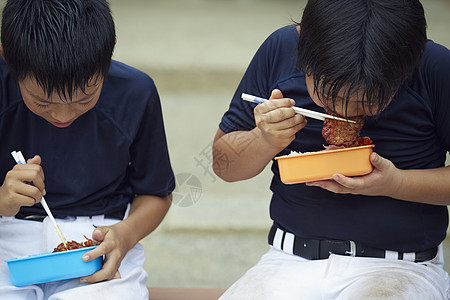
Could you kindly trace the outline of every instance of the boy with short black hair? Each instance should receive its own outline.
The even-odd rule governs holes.
[[[274,157],[295,152],[321,151],[326,143],[322,134],[323,122],[294,113],[293,105],[312,110],[366,119],[360,135],[372,138],[375,147],[370,159],[374,169],[370,174],[353,178],[335,174],[328,180],[286,185],[281,182],[277,162],[273,162],[272,196],[270,214],[274,222],[269,234],[270,251],[224,294],[221,299],[448,299],[449,276],[443,269],[442,242],[446,235],[448,216],[446,205],[450,204],[450,167],[445,167],[446,155],[450,149],[450,86],[447,81],[450,71],[450,50],[426,39],[426,25],[423,8],[419,0],[376,0],[362,1],[308,0],[300,24],[279,29],[264,42],[250,64],[234,96],[229,109],[223,117],[214,141],[214,164],[217,175],[227,181],[243,180],[258,175]],[[272,99],[256,106],[240,99],[242,92]],[[253,141],[244,149],[232,149],[237,139]],[[227,156],[228,165],[221,168],[219,158]]]
[[[154,230],[163,219],[170,205],[175,182],[169,159],[159,97],[153,81],[144,73],[111,59],[116,40],[114,24],[108,4],[105,0],[9,0],[3,11],[1,38],[0,83],[0,183],[0,238],[0,296],[5,299],[148,299],[146,284],[147,275],[144,269],[144,250],[138,242]],[[44,196],[63,233],[69,240],[84,241],[83,234],[102,243],[83,257],[86,262],[103,255],[105,259],[102,270],[82,278],[16,288],[10,285],[5,259],[51,251],[61,242],[39,201]],[[29,159],[27,165],[16,165],[10,153],[18,149]]]

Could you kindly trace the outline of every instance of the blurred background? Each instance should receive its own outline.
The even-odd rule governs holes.
[[[117,28],[117,45],[113,58],[145,71],[154,79],[160,93],[170,154],[178,186],[174,193],[174,204],[160,227],[143,241],[147,256],[146,268],[149,274],[148,285],[163,287],[228,287],[258,260],[268,249],[266,236],[271,223],[268,211],[270,196],[269,186],[271,177],[269,167],[253,179],[236,183],[225,183],[213,173],[211,164],[212,156],[212,142],[219,123],[249,62],[260,45],[269,34],[280,27],[299,21],[306,1],[300,0],[109,0]],[[437,42],[450,48],[450,0],[423,0],[428,22],[428,36]],[[450,249],[447,260],[450,271]]]

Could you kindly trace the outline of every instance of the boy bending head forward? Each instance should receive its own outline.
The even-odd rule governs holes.
[[[426,23],[422,4],[417,0],[308,0],[301,22],[275,31],[262,45],[251,62],[220,124],[214,143],[214,164],[217,175],[230,182],[255,177],[272,161],[272,170],[270,215],[273,221],[269,236],[270,249],[257,264],[232,286],[220,299],[447,299],[449,288],[448,274],[443,269],[442,242],[445,238],[448,224],[447,206],[450,202],[450,167],[445,165],[446,155],[450,149],[450,86],[448,82],[450,71],[450,50],[426,38]],[[369,136],[376,145],[370,159],[374,169],[369,174],[356,177],[333,174],[331,179],[297,184],[283,184],[277,162],[272,158],[292,152],[310,152],[324,150],[323,146],[340,140],[323,134],[324,122],[295,114],[292,105],[360,120],[361,136]],[[272,99],[257,105],[240,100],[241,92]],[[348,124],[342,121],[339,130],[330,125],[327,132],[345,134],[336,137],[347,137]]]
[[[145,283],[148,274],[143,270],[144,252],[138,242],[150,233],[160,224],[170,205],[174,181],[168,153],[159,97],[152,79],[140,71],[111,59],[116,40],[114,24],[108,4],[105,0],[11,0],[6,3],[2,17],[0,58],[0,213],[1,217],[0,234],[2,241],[0,247],[0,295],[6,299],[24,299],[31,294],[35,298],[72,299],[76,296],[86,299],[148,299]],[[103,268],[92,275],[78,279],[17,288],[10,285],[5,259],[51,251],[61,242],[39,201],[44,196],[62,231],[68,240],[85,241],[83,234],[101,243],[97,248],[88,252],[82,259],[89,261],[101,256],[105,257]],[[27,165],[16,165],[10,153],[18,149],[28,158]]]

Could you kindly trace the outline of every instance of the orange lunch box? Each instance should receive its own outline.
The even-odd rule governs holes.
[[[373,150],[374,144],[370,145],[353,147],[333,150],[326,150],[301,154],[297,154],[275,157],[279,166],[281,181],[286,184],[305,183],[303,182],[331,179],[332,175],[338,173],[350,177],[364,175],[369,173],[374,169],[369,158]]]

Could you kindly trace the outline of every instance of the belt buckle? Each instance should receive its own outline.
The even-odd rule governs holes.
[[[350,251],[346,251],[345,254],[350,256],[355,257],[356,255],[356,243],[353,241],[349,241],[350,245]]]

